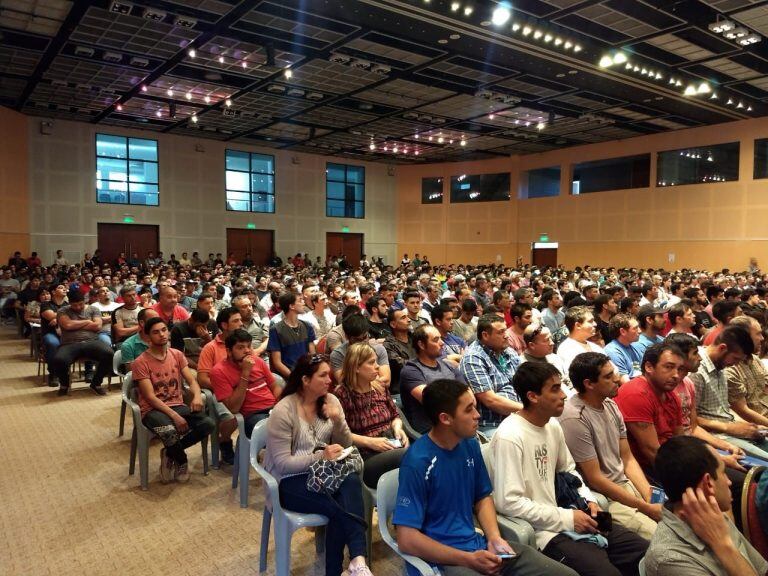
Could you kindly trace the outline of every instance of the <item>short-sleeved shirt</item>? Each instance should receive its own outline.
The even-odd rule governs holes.
[[[729,403],[744,399],[748,407],[763,416],[768,416],[768,395],[765,390],[768,385],[768,371],[758,356],[753,354],[748,361],[726,368],[725,372],[728,388],[728,395]]]
[[[454,319],[452,332],[469,344],[475,341],[476,337],[476,326],[471,322],[464,323],[460,318]]]
[[[467,349],[460,363],[460,371],[475,394],[491,391],[498,395],[513,401],[520,402],[511,381],[520,363],[518,355],[510,348],[506,348],[500,353],[496,353],[479,342],[475,341]],[[498,426],[506,415],[494,412],[481,403],[478,404],[481,416],[480,426]]]
[[[333,350],[330,354],[330,364],[333,371],[341,370],[349,346],[349,342],[345,342]],[[378,366],[389,366],[387,351],[382,344],[376,343],[370,343],[376,354]]]
[[[438,359],[435,367],[427,366],[416,358],[407,362],[400,374],[400,391],[404,414],[412,428],[422,434],[428,432],[432,425],[423,408],[422,404],[412,396],[412,391],[419,386],[428,384],[439,379],[452,379],[464,382],[464,377],[456,367],[442,359]]]
[[[115,310],[114,314],[115,322],[122,321],[123,328],[131,328],[138,325],[138,314],[142,307],[138,306],[132,309],[128,309],[124,306],[123,306]]]
[[[603,475],[613,482],[618,483],[626,481],[623,462],[620,453],[620,440],[627,438],[626,428],[620,410],[613,400],[605,398],[601,411],[584,403],[581,397],[577,395],[569,398],[559,420],[568,448],[576,464],[597,459]]]
[[[47,320],[42,318],[42,314],[46,311],[53,311],[57,317],[58,315],[58,311],[66,305],[59,305],[52,301],[41,303],[40,309],[41,323],[41,332],[43,336],[50,333],[56,334],[56,327],[52,327]]]
[[[678,398],[681,406],[682,420],[685,435],[691,433],[691,414],[696,405],[696,399],[695,386],[687,375],[678,385],[674,391]]]
[[[724,370],[718,369],[714,364],[707,353],[705,347],[700,347],[699,351],[701,358],[701,362],[697,372],[689,375],[695,386],[697,402],[697,414],[707,419],[729,422],[735,421],[735,417],[730,411],[728,396],[728,386]]]
[[[604,353],[609,357],[618,370],[619,374],[628,376],[633,379],[641,374],[641,366],[642,358],[637,349],[630,346],[622,345],[616,338],[607,344],[604,349]]]
[[[158,313],[159,317],[165,321],[170,330],[175,323],[187,321],[190,314],[185,308],[178,304],[173,309],[171,316],[166,315],[163,311],[160,303],[159,302],[152,306],[153,310]]]
[[[574,358],[578,355],[585,352],[595,352],[604,353],[604,349],[598,345],[590,341],[583,344],[569,337],[564,340],[558,347],[557,354],[563,362],[564,370],[569,370],[570,365]]]
[[[273,407],[276,401],[271,389],[274,382],[274,377],[266,363],[260,358],[254,357],[254,365],[250,373],[246,391],[240,411],[245,417],[257,412],[263,412]],[[216,364],[210,371],[210,377],[215,397],[221,402],[230,397],[239,384],[242,373],[241,367],[227,359]]]
[[[86,305],[81,313],[76,312],[69,306],[65,306],[59,309],[57,315],[58,324],[61,327],[61,317],[65,316],[74,321],[83,321],[81,320],[95,321],[101,319],[101,312],[93,306]],[[63,345],[71,343],[85,342],[97,339],[99,333],[89,330],[82,329],[72,330],[65,330],[61,328],[61,344]]]
[[[675,429],[683,424],[680,402],[676,394],[672,393],[664,393],[661,398],[656,393],[652,386],[643,375],[631,380],[620,387],[615,401],[619,408],[626,423],[639,422],[645,422],[653,424],[656,430],[659,442],[662,445],[674,435]],[[646,466],[650,466],[654,463],[644,461],[642,454],[633,438],[630,434],[629,441],[633,453],[640,464]]]
[[[364,393],[350,391],[347,387],[340,385],[333,392],[340,402],[342,406],[348,426],[353,433],[365,436],[374,437],[380,436],[389,430],[394,419],[399,417],[397,409],[387,389],[381,391],[374,389]]]
[[[437,446],[428,435],[424,435],[413,443],[400,463],[398,492],[393,517],[393,524],[415,529],[443,545],[469,552],[488,548],[483,535],[475,531],[473,513],[474,505],[492,493],[492,486],[477,440],[473,438],[461,440],[451,451]],[[418,572],[408,567],[408,576],[417,576]]]
[[[138,333],[126,339],[120,346],[121,355],[123,364],[132,362],[148,349],[149,345],[143,341]]]
[[[227,358],[227,353],[225,344],[221,332],[214,339],[203,346],[197,364],[197,373],[210,373],[214,366]]]
[[[663,342],[663,337],[657,336],[653,339],[650,338],[643,333],[641,333],[637,342],[633,343],[631,346],[637,351],[638,355],[642,358],[647,348],[652,345],[657,344]]]
[[[183,382],[182,371],[188,364],[182,352],[169,347],[164,360],[157,360],[148,350],[141,354],[130,366],[134,381],[149,379],[153,387],[155,396],[165,404],[170,407],[184,404],[183,399]],[[142,417],[153,409],[149,403],[143,396],[139,387],[138,399]]]
[[[449,331],[443,338],[444,346],[442,350],[442,357],[453,354],[463,354],[463,353],[467,346],[466,341]]]
[[[112,313],[121,307],[121,305],[115,302],[110,302],[105,305],[98,302],[91,304],[101,312],[102,325],[101,332],[111,334],[112,320]]]
[[[277,323],[270,327],[267,349],[268,352],[281,352],[281,362],[287,367],[292,370],[299,358],[309,352],[309,345],[316,339],[314,330],[310,324],[299,320],[296,328],[291,327],[283,321]]]

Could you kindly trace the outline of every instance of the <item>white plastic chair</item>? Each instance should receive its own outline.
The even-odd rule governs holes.
[[[412,566],[423,576],[439,576],[439,571],[420,558],[402,552],[389,529],[388,523],[393,513],[396,502],[399,480],[398,475],[400,471],[396,469],[385,473],[379,479],[376,492],[376,499],[378,514],[378,526],[383,541],[408,565]]]
[[[131,448],[129,470],[130,475],[135,474],[135,465],[137,450],[139,457],[140,481],[142,490],[148,490],[149,445],[153,432],[141,422],[141,413],[138,403],[138,389],[132,378],[131,372],[128,372],[123,379],[122,392],[123,401],[130,407],[133,419],[133,432],[131,442]],[[204,474],[208,476],[208,437],[206,436],[201,442],[203,460]]]
[[[122,364],[122,353],[119,349],[113,353],[113,372],[119,379],[121,386],[121,390],[124,383],[124,376],[120,369]],[[118,436],[124,436],[124,428],[127,406],[124,398],[121,402],[119,425],[119,432]]]
[[[235,460],[232,472],[232,489],[239,488],[240,508],[248,508],[249,488],[249,461],[251,446],[251,442],[246,435],[244,417],[239,413],[235,414],[238,426],[238,436],[235,448]]]
[[[257,423],[253,430],[250,441],[250,459],[251,465],[264,482],[265,488],[265,498],[263,514],[260,548],[260,572],[266,571],[267,565],[267,555],[271,522],[274,518],[276,576],[290,576],[291,544],[293,533],[300,528],[326,526],[329,518],[316,514],[303,514],[283,509],[280,502],[277,480],[258,462],[258,454],[266,445],[268,418]],[[316,535],[316,550],[319,555],[324,549],[324,530],[317,530]]]

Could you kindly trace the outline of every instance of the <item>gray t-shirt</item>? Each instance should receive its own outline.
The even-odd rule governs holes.
[[[330,364],[333,371],[341,370],[343,365],[344,359],[349,346],[349,342],[345,342],[333,350],[330,355]],[[370,343],[376,353],[377,359],[377,364],[380,366],[389,366],[388,355],[383,345],[376,343]]]
[[[90,321],[101,320],[101,312],[94,306],[88,304],[81,313],[76,312],[69,306],[62,307],[58,312],[57,319],[60,327],[61,325],[61,317],[65,315],[71,320],[76,321],[88,320]],[[98,332],[83,329],[71,330],[64,330],[62,327],[61,334],[61,345],[65,344],[90,341],[98,338]]]
[[[585,404],[579,396],[575,395],[568,399],[559,420],[569,450],[576,463],[597,459],[602,473],[611,481],[617,483],[625,482],[624,466],[620,456],[619,440],[627,438],[626,426],[616,403],[610,399],[603,400],[603,410],[597,410]]]
[[[134,309],[128,309],[124,306],[117,308],[114,313],[115,320],[116,324],[120,320],[122,320],[123,329],[131,328],[138,325],[138,314],[141,309],[141,307],[137,305]]]

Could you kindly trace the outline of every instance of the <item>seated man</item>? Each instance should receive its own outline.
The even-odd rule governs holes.
[[[147,321],[143,329],[151,343],[149,349],[132,363],[132,375],[138,386],[138,398],[143,424],[154,432],[165,446],[161,451],[160,477],[163,484],[175,480],[186,482],[190,479],[185,449],[199,442],[215,429],[215,422],[203,413],[203,402],[200,389],[182,353],[168,346],[169,332],[166,323],[158,316]],[[183,381],[187,382],[192,395],[190,406],[185,406],[183,398]]]
[[[479,404],[481,416],[480,429],[484,432],[492,433],[506,416],[523,408],[512,384],[512,378],[520,363],[519,357],[508,345],[505,337],[506,325],[503,318],[493,314],[481,316],[478,322],[477,333],[477,340],[468,347],[460,363],[460,370],[464,378],[476,395]]]
[[[422,404],[423,391],[431,382],[442,379],[450,379],[464,381],[457,367],[442,356],[443,342],[441,335],[436,326],[424,325],[417,328],[414,332],[412,338],[417,357],[408,361],[403,368],[400,375],[400,391],[404,414],[412,428],[423,435],[430,430],[431,424],[424,411]]]
[[[555,367],[544,363],[525,363],[519,367],[513,379],[513,384],[523,404],[522,410],[506,418],[491,440],[492,464],[491,476],[495,487],[494,500],[498,513],[528,521],[535,530],[538,548],[547,556],[568,566],[583,575],[618,575],[634,573],[648,546],[648,541],[617,523],[613,523],[611,530],[601,533],[598,529],[597,513],[601,511],[589,489],[583,484],[564,440],[563,432],[556,418],[562,414],[566,396],[561,389],[559,373]],[[568,473],[581,483],[571,503],[558,502],[555,487],[557,473]]]
[[[334,377],[336,383],[340,383],[343,364],[347,351],[352,344],[360,342],[369,342],[370,337],[368,330],[369,326],[368,321],[360,312],[347,316],[342,323],[343,330],[347,337],[347,341],[334,349],[330,354],[329,358]],[[383,345],[376,342],[370,342],[371,346],[376,353],[377,358],[378,374],[376,381],[384,388],[390,388],[391,375],[387,353]]]
[[[114,311],[114,319],[113,332],[116,342],[121,343],[130,337],[140,332],[140,328],[138,324],[138,313],[142,309],[139,305],[135,283],[125,283],[120,290],[120,295],[123,305]]]
[[[409,322],[407,310],[403,309],[390,308],[387,319],[391,332],[385,336],[384,347],[387,353],[391,373],[390,394],[400,394],[399,380],[402,369],[409,360],[416,357],[416,353],[412,343],[412,335],[409,329]]]
[[[648,347],[662,342],[663,338],[660,334],[665,325],[664,311],[651,305],[640,307],[637,316],[641,333],[637,341],[633,345],[641,359]]]
[[[754,352],[745,362],[726,368],[725,372],[728,388],[728,399],[731,409],[744,420],[755,425],[768,426],[768,371],[758,355],[763,343],[764,338],[760,324],[756,319],[745,315],[734,318],[731,322],[730,326],[740,326],[749,331],[754,347]]]
[[[278,302],[284,318],[270,327],[267,350],[270,355],[270,369],[287,381],[296,362],[302,355],[315,353],[315,332],[311,325],[299,319],[299,315],[304,306],[303,298],[291,292],[285,292],[279,296]]]
[[[168,286],[164,286],[159,290],[157,303],[152,307],[169,327],[170,330],[176,322],[183,322],[189,318],[189,313],[182,306],[178,304],[178,294],[175,288]]]
[[[563,362],[564,369],[568,370],[571,362],[576,355],[585,352],[603,352],[603,348],[589,340],[596,335],[596,323],[591,309],[586,306],[573,306],[567,309],[565,317],[565,325],[570,335],[559,345],[557,353]]]
[[[137,316],[137,319],[140,330],[123,342],[120,348],[122,363],[126,372],[131,370],[130,366],[133,361],[149,348],[150,342],[149,337],[144,331],[144,327],[149,319],[159,316],[152,308],[141,308]]]
[[[57,350],[52,362],[53,373],[57,376],[60,384],[58,395],[63,396],[68,394],[70,383],[70,369],[72,364],[79,359],[83,358],[97,363],[95,373],[86,376],[90,381],[90,387],[97,395],[105,395],[106,391],[101,386],[102,381],[112,370],[113,351],[110,346],[99,338],[102,323],[101,314],[96,308],[85,304],[85,295],[79,291],[72,291],[69,295],[69,305],[58,310],[57,320],[61,333],[61,344]]]
[[[177,322],[173,327],[170,334],[171,340],[171,347],[182,352],[186,357],[190,368],[196,370],[198,366],[199,357],[204,346],[211,342],[218,332],[218,327],[211,331],[211,322],[208,312],[200,309],[193,309],[189,318],[183,322]]]
[[[461,312],[459,316],[454,319],[452,333],[470,345],[477,339],[476,322],[475,322],[478,306],[476,302],[470,298],[466,298],[461,304]]]
[[[535,323],[528,326],[525,330],[523,336],[525,344],[525,350],[520,359],[521,363],[528,362],[543,362],[548,363],[556,367],[561,375],[561,385],[563,389],[568,397],[573,396],[576,392],[572,385],[568,374],[564,367],[562,359],[558,355],[553,353],[554,345],[552,335],[549,329],[541,323]]]
[[[518,355],[522,355],[525,350],[525,344],[523,336],[525,329],[532,324],[532,308],[529,304],[516,302],[511,308],[510,313],[512,323],[505,333],[508,346],[514,350]]]
[[[243,415],[246,434],[249,438],[254,427],[259,421],[267,418],[281,391],[267,365],[252,349],[252,336],[243,329],[236,329],[225,338],[227,358],[215,364],[210,373],[210,379],[217,401],[224,403],[232,414],[239,413]],[[237,427],[236,419],[232,419],[220,424],[219,437],[222,444],[232,445],[231,435]]]
[[[516,543],[512,546],[501,537],[491,496],[492,485],[475,435],[478,427],[478,414],[473,393],[464,383],[441,379],[434,382],[425,390],[423,399],[425,410],[433,426],[430,432],[417,440],[406,453],[400,465],[398,493],[393,518],[397,531],[397,542],[401,551],[421,558],[439,568],[441,575],[497,574],[503,576],[575,576],[574,572],[556,561],[550,560],[528,546]],[[475,531],[473,513],[477,516],[483,535]],[[412,576],[418,573],[409,566],[408,574]]]
[[[463,339],[453,333],[454,317],[454,313],[450,306],[446,303],[441,303],[433,307],[431,313],[432,322],[439,332],[444,344],[442,351],[443,357],[459,366],[458,365],[465,350],[466,350],[467,344]]]
[[[621,312],[612,317],[608,324],[609,329],[610,341],[605,347],[604,352],[610,359],[616,368],[620,376],[622,384],[641,374],[640,366],[643,358],[633,344],[638,341],[640,334],[638,322],[635,318]]]
[[[730,483],[724,471],[724,465],[712,448],[696,437],[683,436],[672,439],[659,449],[654,466],[669,501],[663,510],[662,517],[645,558],[645,572],[647,576],[707,575],[762,576],[768,572],[768,563],[753,547],[726,516],[731,509]]]
[[[412,333],[418,326],[430,323],[429,313],[421,306],[422,296],[418,290],[407,290],[403,295],[403,301],[405,302],[409,323],[409,331]]]
[[[368,330],[372,338],[383,340],[390,331],[389,327],[386,320],[388,308],[385,299],[381,294],[377,294],[368,299],[366,303],[366,310],[368,314],[369,329]]]
[[[661,504],[650,504],[651,489],[628,444],[626,427],[620,411],[612,398],[616,396],[619,386],[614,365],[605,354],[588,352],[576,356],[569,370],[578,394],[568,399],[559,420],[567,446],[578,468],[588,487],[604,495],[609,501],[609,511],[615,521],[645,538],[650,540],[661,517]]]

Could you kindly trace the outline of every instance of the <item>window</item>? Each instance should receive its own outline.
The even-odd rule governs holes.
[[[331,163],[326,163],[326,217],[365,218],[365,168],[363,167]]]
[[[657,161],[657,186],[670,186],[701,183],[732,181],[739,179],[739,164],[740,146],[738,142],[724,144],[660,152]]]
[[[524,172],[521,179],[520,198],[538,198],[558,196],[560,191],[561,168],[558,166],[553,167],[543,168]]]
[[[156,140],[133,138],[103,134],[96,134],[96,180],[97,202],[154,206],[159,205],[158,152]]]
[[[422,179],[422,204],[441,204],[443,201],[443,177],[427,177]]]
[[[572,183],[572,195],[589,193],[634,188],[650,187],[650,154],[641,155],[586,162],[574,165]]]
[[[236,211],[271,213],[275,213],[275,169],[274,156],[231,150],[225,151],[226,204],[227,210]]]
[[[510,199],[510,173],[500,173],[498,174],[470,175],[451,176],[451,203],[457,203],[476,202],[505,201]]]
[[[768,139],[759,139],[754,141],[754,167],[753,178],[756,179],[768,178]]]

